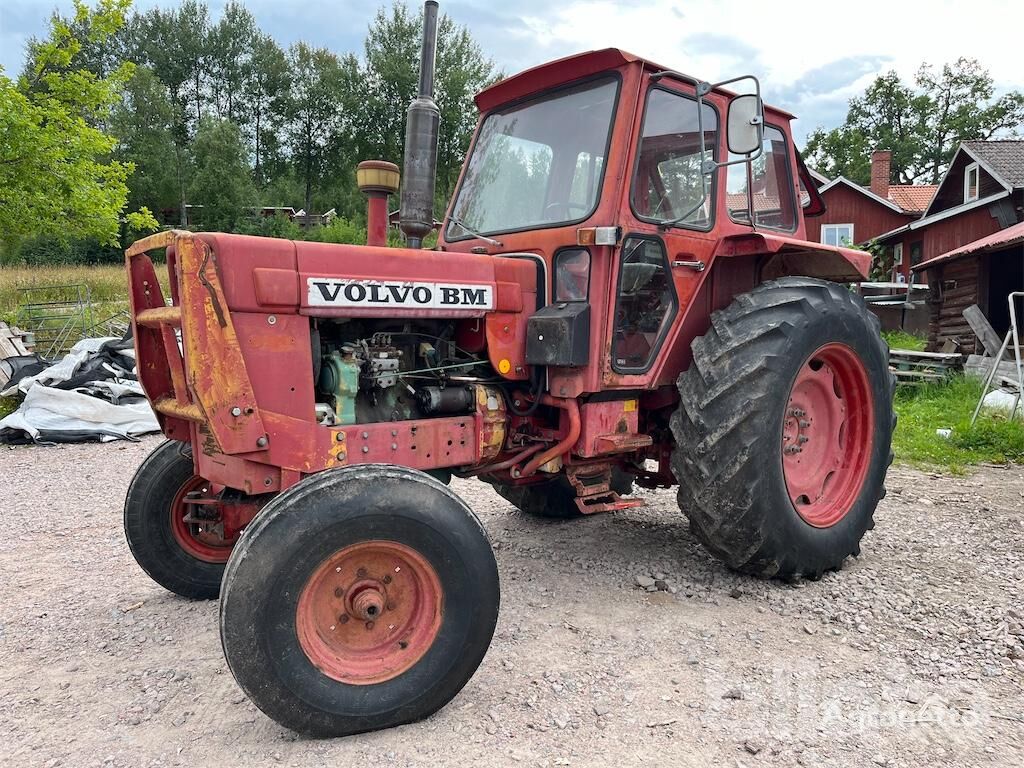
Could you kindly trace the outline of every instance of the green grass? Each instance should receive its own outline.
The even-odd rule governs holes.
[[[920,351],[924,351],[927,341],[925,338],[911,334],[901,330],[894,331],[883,331],[881,335],[891,349],[896,349]]]
[[[973,429],[969,425],[970,418],[981,394],[982,384],[978,379],[955,377],[947,383],[914,388],[908,387],[898,389],[895,404],[899,419],[894,438],[895,457],[898,462],[960,474],[969,466],[981,463],[1001,464],[1024,461],[1024,424],[1020,421],[1011,421],[996,412],[983,411]],[[951,437],[945,439],[935,433],[940,428],[952,429]]]

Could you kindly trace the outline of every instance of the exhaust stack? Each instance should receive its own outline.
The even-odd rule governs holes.
[[[434,87],[434,74],[437,40],[437,25],[438,3],[434,0],[426,0],[424,7],[424,23],[420,67],[419,93],[410,103],[407,113],[403,175],[400,208],[400,227],[406,238],[407,248],[421,248],[423,239],[433,228],[433,202],[435,187],[440,114],[433,97]]]

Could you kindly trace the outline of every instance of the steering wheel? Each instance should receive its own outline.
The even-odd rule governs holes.
[[[568,201],[563,202],[553,202],[545,206],[544,211],[546,218],[550,212],[559,207],[565,208],[567,212],[574,210],[574,209],[584,213],[590,210],[590,206],[587,204]]]

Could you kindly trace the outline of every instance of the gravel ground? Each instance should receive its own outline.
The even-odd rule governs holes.
[[[163,592],[135,566],[121,532],[121,503],[132,472],[158,440],[139,444],[0,449],[0,512],[8,534],[0,540],[0,764],[14,766],[438,765],[909,766],[1020,766],[1024,761],[1024,553],[1024,469],[984,469],[965,479],[896,468],[861,558],[818,582],[789,585],[735,576],[708,557],[691,536],[670,491],[648,492],[644,508],[567,523],[524,517],[480,482],[456,481],[453,486],[481,516],[494,542],[503,582],[503,605],[494,644],[477,674],[453,703],[426,722],[330,742],[296,737],[263,716],[236,687],[221,655],[214,603],[192,603]]]

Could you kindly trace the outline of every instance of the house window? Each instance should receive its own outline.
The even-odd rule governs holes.
[[[910,244],[910,262],[912,266],[915,266],[923,261],[923,241],[918,241]]]
[[[854,244],[854,225],[851,223],[843,224],[826,224],[821,226],[821,242],[828,245],[837,246],[848,246]]]
[[[903,263],[903,243],[898,243],[893,246],[893,266],[901,266]]]
[[[979,168],[978,163],[972,163],[966,167],[964,177],[964,202],[970,202],[978,199],[979,195]]]

